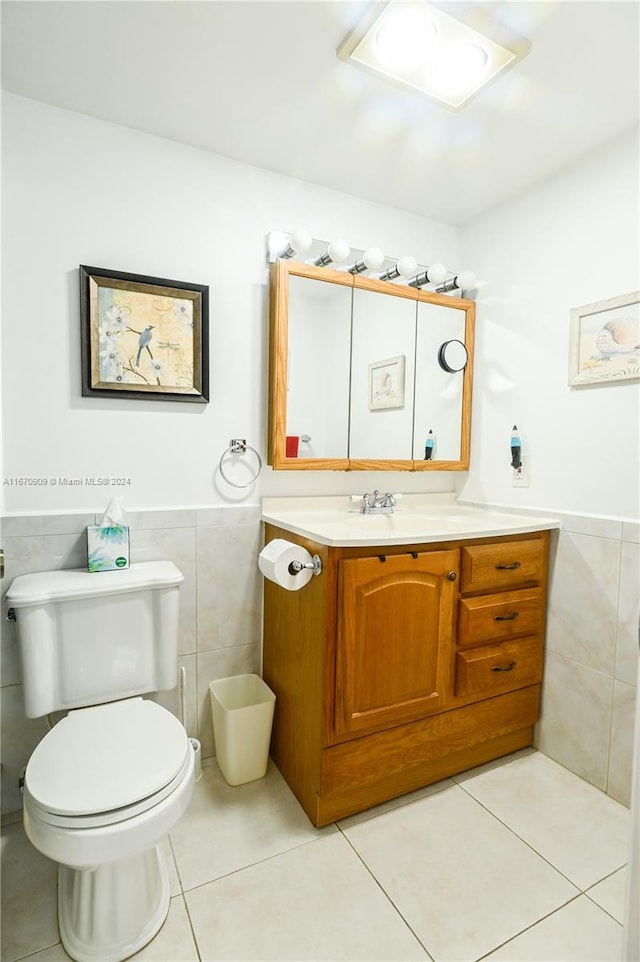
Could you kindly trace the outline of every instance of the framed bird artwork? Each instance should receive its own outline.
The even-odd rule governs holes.
[[[80,265],[81,348],[82,352],[82,396],[91,396],[205,403],[209,401],[208,354],[209,287],[204,285]]]
[[[640,379],[640,291],[571,309],[569,386],[594,385]]]

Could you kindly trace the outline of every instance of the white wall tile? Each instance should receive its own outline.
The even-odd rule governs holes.
[[[218,527],[197,528],[198,647],[199,651],[260,643],[261,637],[262,580],[257,563],[261,542],[261,525],[226,525]]]
[[[615,680],[612,715],[611,738],[607,793],[629,807],[631,799],[631,785],[635,712],[636,706],[637,688]]]
[[[621,563],[616,652],[615,677],[631,685],[637,685],[637,667],[640,654],[640,543],[623,542],[621,548]]]
[[[544,753],[602,790],[606,791],[613,693],[613,678],[567,659],[552,652],[546,652],[541,717],[536,729],[536,746]]]
[[[614,669],[617,610],[621,546],[619,541],[561,531],[550,585],[547,630],[547,649],[583,665],[611,675]]]

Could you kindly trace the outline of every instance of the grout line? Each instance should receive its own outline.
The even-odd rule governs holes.
[[[481,960],[486,958],[503,947],[508,945],[528,931],[534,928],[543,921],[551,917],[567,907],[567,906],[576,901],[585,894],[579,891],[575,896],[531,924],[527,926],[513,936],[491,949],[491,950],[474,961],[481,962]]]
[[[548,865],[558,874],[582,894],[586,893],[587,889],[583,889],[580,885],[569,877],[556,865],[534,847],[534,845],[524,838],[513,828],[464,787],[464,783],[456,783],[466,794],[497,821],[531,850],[534,854]],[[591,888],[609,875],[590,883],[587,888]],[[609,874],[613,874],[625,865],[621,865],[612,870]]]
[[[425,944],[405,917],[390,895],[383,886],[364,859],[341,828],[337,825],[338,830],[374,882],[421,947],[424,949],[430,962],[434,962],[434,957],[429,951]]]

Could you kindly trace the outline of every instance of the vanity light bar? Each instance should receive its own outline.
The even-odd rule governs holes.
[[[384,281],[393,281],[399,278],[407,279],[408,286],[418,289],[428,284],[436,285],[435,289],[436,293],[450,293],[454,291],[473,291],[478,285],[474,272],[462,271],[449,278],[450,272],[442,263],[436,263],[417,273],[418,264],[413,256],[405,255],[381,273],[371,275],[372,279]],[[279,231],[271,231],[268,236],[268,256],[271,263],[278,259],[289,259],[308,251],[314,244],[318,245],[323,242],[315,241],[306,229],[297,229],[289,234]],[[305,262],[320,267],[335,264],[344,264],[352,253],[347,241],[337,238],[321,253]],[[374,247],[368,249],[351,264],[340,269],[355,275],[369,271],[380,270],[386,258],[381,248]]]

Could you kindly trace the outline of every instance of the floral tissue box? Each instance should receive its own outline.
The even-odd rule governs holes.
[[[130,563],[129,532],[129,525],[112,524],[110,525],[92,525],[87,527],[88,567],[89,572],[104,571],[128,568]]]

